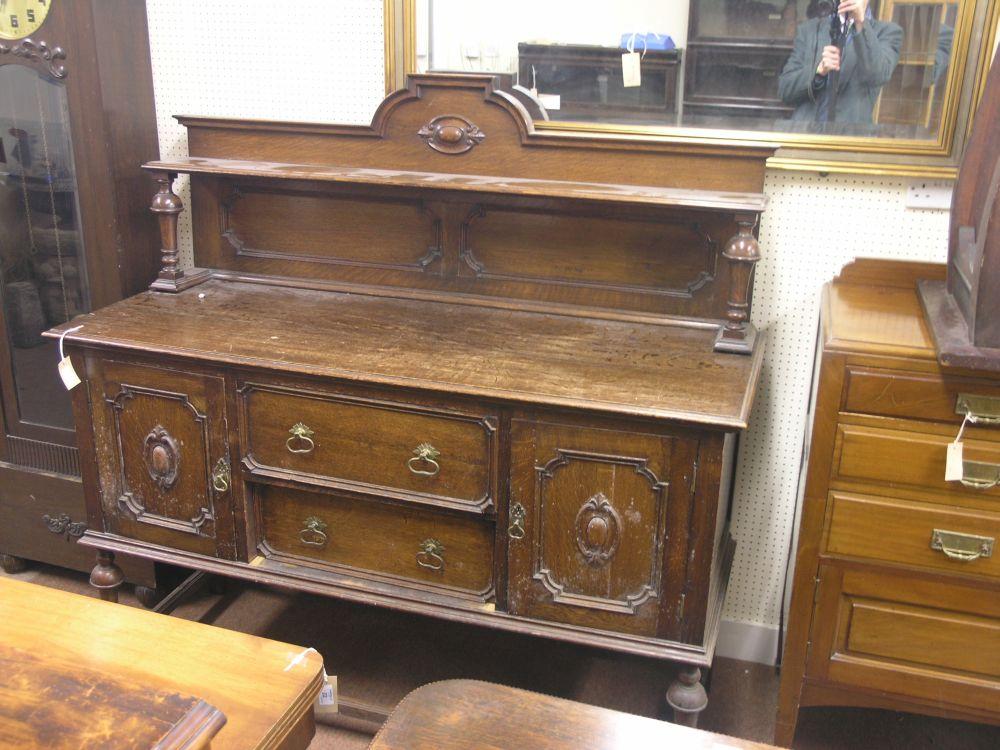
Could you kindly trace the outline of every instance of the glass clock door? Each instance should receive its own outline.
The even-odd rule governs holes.
[[[42,332],[89,309],[72,148],[66,90],[60,83],[20,64],[0,65],[0,302],[0,317],[0,379],[7,433],[29,439],[74,445],[70,398],[57,373],[57,342],[42,337]]]

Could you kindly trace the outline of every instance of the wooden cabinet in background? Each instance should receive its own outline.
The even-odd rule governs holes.
[[[67,0],[31,8],[25,2],[5,9],[0,38],[0,443],[0,559],[6,572],[21,570],[29,559],[82,570],[92,568],[92,554],[75,543],[87,523],[70,399],[57,373],[58,344],[41,336],[46,329],[145,289],[158,271],[159,240],[144,211],[150,181],[135,167],[159,154],[144,3],[127,0]],[[156,599],[157,578],[151,563],[122,558],[128,579],[142,585],[137,592],[146,603]]]
[[[943,265],[864,260],[851,264],[824,290],[821,308],[820,347],[797,555],[782,674],[775,743],[791,747],[800,707],[823,705],[871,706],[1000,724],[1000,520],[1000,427],[989,424],[966,426],[964,437],[965,481],[945,481],[946,453],[963,420],[969,396],[1000,408],[1000,379],[969,371],[940,369],[917,294],[916,280],[944,278]]]

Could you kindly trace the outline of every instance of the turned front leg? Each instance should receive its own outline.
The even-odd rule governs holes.
[[[97,555],[97,563],[90,574],[90,585],[97,589],[102,600],[118,603],[118,591],[124,580],[123,572],[114,562],[115,555],[112,551],[98,550]]]
[[[691,727],[697,727],[699,714],[708,706],[707,692],[701,682],[701,671],[698,667],[686,665],[681,668],[676,677],[667,690],[666,699],[673,712],[674,723]]]

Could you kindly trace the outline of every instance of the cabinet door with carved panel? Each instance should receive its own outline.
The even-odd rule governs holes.
[[[681,467],[690,465],[695,449],[686,441],[666,436],[514,420],[512,427],[512,481],[507,533],[509,538],[509,605],[512,613],[589,627],[653,636],[663,630],[661,620],[671,614],[683,593],[685,539],[677,528],[679,518],[671,505],[672,485],[686,486],[687,478]]]
[[[234,529],[230,454],[228,446],[223,377],[90,358],[87,365],[96,449],[113,460],[100,461],[100,483],[102,510],[106,530],[123,536],[208,555],[231,558],[234,553]]]

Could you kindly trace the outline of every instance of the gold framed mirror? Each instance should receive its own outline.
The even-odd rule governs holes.
[[[774,142],[782,145],[768,167],[787,169],[953,179],[996,42],[1000,0],[846,0],[855,10],[842,14],[835,0],[628,0],[580,0],[567,15],[564,3],[512,0],[502,5],[472,4],[458,0],[385,0],[386,80],[389,91],[405,85],[405,73],[461,70],[496,73],[500,82],[523,100],[540,130],[613,133],[696,142]],[[825,66],[831,46],[837,49],[836,67]]]

